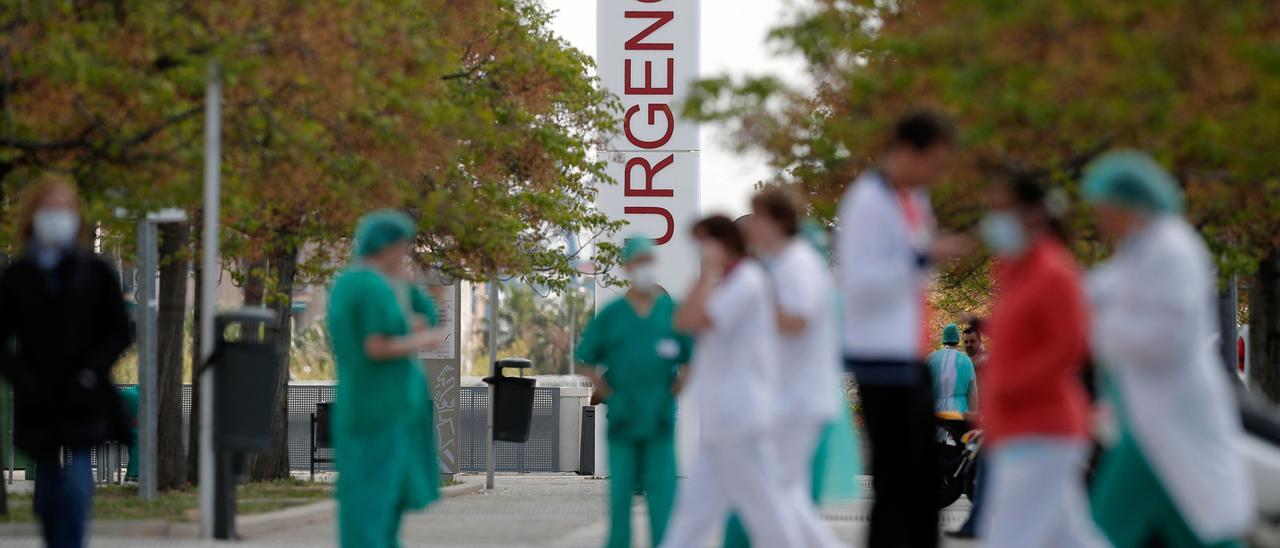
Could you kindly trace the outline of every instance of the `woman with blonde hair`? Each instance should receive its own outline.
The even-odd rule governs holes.
[[[46,544],[53,547],[83,547],[92,491],[89,448],[107,441],[129,441],[129,429],[121,400],[110,375],[111,368],[130,343],[129,323],[118,277],[112,266],[89,250],[78,192],[67,179],[47,176],[24,190],[18,209],[14,242],[21,248],[14,262],[0,273],[0,373],[14,385],[15,445],[35,461],[36,479],[34,506],[40,519]]]

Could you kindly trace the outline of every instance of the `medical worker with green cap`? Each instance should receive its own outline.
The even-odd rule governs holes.
[[[944,412],[968,413],[977,407],[977,383],[974,366],[970,358],[958,349],[960,334],[957,325],[952,323],[944,327],[942,339],[943,348],[930,354],[927,361],[933,380],[935,400],[935,411]]]
[[[332,428],[337,472],[338,530],[341,547],[381,548],[399,546],[398,535],[402,512],[423,508],[438,497],[439,478],[433,428],[433,409],[427,379],[416,356],[419,351],[437,346],[444,338],[443,331],[428,328],[439,320],[434,302],[410,283],[408,262],[415,226],[411,219],[399,211],[383,210],[368,214],[359,221],[355,235],[355,256],[352,265],[339,275],[330,292],[328,326],[337,368],[338,381]]]
[[[633,238],[626,240],[622,256],[625,276],[631,285],[625,295],[607,304],[586,327],[575,357],[586,365],[582,370],[592,381],[608,409],[608,454],[610,477],[609,511],[611,518],[607,547],[627,547],[631,545],[631,507],[636,489],[643,489],[648,505],[651,542],[656,546],[663,537],[674,501],[677,478],[675,442],[675,409],[681,368],[691,357],[693,342],[690,336],[677,332],[672,323],[676,304],[657,283],[653,242],[648,239]]]
[[[1114,546],[1121,548],[1156,545],[1176,547],[1236,546],[1249,529],[1253,512],[1247,469],[1240,451],[1241,425],[1225,373],[1210,339],[1218,327],[1213,298],[1216,287],[1210,257],[1200,235],[1181,217],[1181,196],[1175,181],[1151,157],[1135,151],[1114,151],[1099,158],[1085,171],[1083,197],[1094,206],[1101,230],[1116,241],[1116,253],[1091,275],[1089,286],[1094,309],[1091,341],[1095,357],[1109,372],[1109,401],[1120,426],[1119,440],[1104,454],[1093,486],[1092,505],[1097,523]]]

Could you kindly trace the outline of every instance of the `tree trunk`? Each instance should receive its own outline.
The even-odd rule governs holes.
[[[188,223],[164,223],[159,226],[160,285],[158,297],[157,342],[158,377],[157,384],[158,406],[157,441],[157,487],[161,490],[178,489],[186,484],[186,465],[185,446],[182,439],[182,403],[181,392],[183,376],[186,309],[186,294],[189,268],[186,253],[190,232]]]
[[[1249,292],[1250,378],[1253,391],[1262,395],[1272,402],[1280,402],[1280,358],[1280,250],[1273,249],[1266,258],[1260,261],[1256,275]]]
[[[203,303],[203,292],[200,286],[203,272],[202,241],[203,226],[202,215],[196,214],[192,229],[191,247],[194,266],[193,273],[197,284],[194,296],[193,315],[193,343],[190,349],[192,368],[192,404],[188,422],[187,465],[187,482],[191,485],[199,485],[200,425],[201,416],[200,409],[201,400],[200,393],[201,346],[202,342],[200,321]]]
[[[287,397],[292,326],[292,301],[298,254],[297,248],[291,244],[276,245],[278,251],[269,259],[270,278],[276,282],[275,291],[265,302],[275,313],[278,320],[277,327],[267,332],[267,341],[280,349],[282,362],[277,380],[277,393],[271,420],[271,443],[267,450],[251,457],[246,464],[249,477],[255,481],[273,480],[289,477],[288,433],[288,401]]]

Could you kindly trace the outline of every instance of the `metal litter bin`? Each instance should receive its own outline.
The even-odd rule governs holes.
[[[279,373],[281,365],[280,353],[276,346],[263,340],[263,334],[277,324],[273,313],[266,309],[243,309],[238,311],[220,314],[215,319],[215,348],[208,365],[216,370],[215,380],[214,425],[215,444],[221,451],[238,452],[260,451],[269,447],[272,412],[278,389]]]
[[[483,379],[487,383],[494,386],[494,440],[521,443],[528,441],[532,421],[535,379],[519,377],[507,377],[502,374],[504,368],[516,368],[522,370],[531,367],[531,362],[524,358],[508,358],[497,361],[494,365],[494,375]]]

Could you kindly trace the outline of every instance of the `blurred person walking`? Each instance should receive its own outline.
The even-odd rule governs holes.
[[[22,247],[20,257],[0,274],[0,372],[14,387],[15,446],[35,461],[34,509],[40,521],[45,544],[52,548],[79,548],[84,546],[93,488],[89,448],[108,441],[130,442],[130,428],[119,392],[112,381],[111,368],[130,343],[129,323],[119,279],[111,265],[90,251],[89,226],[84,220],[78,192],[69,181],[50,175],[25,190],[18,208],[16,239]]]
[[[1238,546],[1251,525],[1253,510],[1248,474],[1239,444],[1243,433],[1228,382],[1210,336],[1218,326],[1213,296],[1216,290],[1210,255],[1200,235],[1180,216],[1182,198],[1174,179],[1146,154],[1130,151],[1115,151],[1102,156],[1087,169],[1083,183],[1084,199],[1094,205],[1101,231],[1116,241],[1115,254],[1095,271],[1089,280],[1095,311],[1092,342],[1099,365],[1109,374],[1106,393],[1122,429],[1119,439],[1103,456],[1094,484],[1093,505],[1096,521],[1114,545],[1123,548],[1157,545],[1178,547]]]
[[[780,335],[777,364],[780,373],[775,389],[778,407],[774,432],[769,436],[779,460],[780,488],[793,520],[798,525],[805,547],[839,546],[840,542],[823,521],[813,496],[815,476],[823,472],[815,469],[815,456],[838,415],[840,402],[841,368],[835,310],[831,301],[834,285],[827,262],[811,243],[801,236],[800,205],[792,193],[774,186],[752,197],[752,214],[746,226],[748,241],[759,255],[769,275],[777,324]],[[751,545],[737,515],[729,521],[725,536],[725,547]]]
[[[439,477],[434,436],[433,408],[427,378],[417,357],[418,352],[438,345],[446,334],[434,328],[439,319],[434,301],[407,280],[410,246],[416,229],[412,220],[400,211],[380,210],[360,219],[355,234],[355,260],[337,278],[330,291],[328,326],[337,369],[338,381],[332,429],[337,470],[338,528],[340,546],[378,548],[399,546],[398,536],[402,513],[423,508],[439,497]]]
[[[1064,241],[1066,236],[1059,219],[1062,212],[1037,180],[1020,176],[993,189],[990,210],[980,225],[983,238],[998,260],[996,275],[1000,290],[992,311],[990,330],[993,348],[981,379],[984,392],[981,407],[988,456],[989,490],[980,533],[986,545],[994,548],[1044,546],[1106,546],[1090,518],[1084,483],[1084,470],[1090,448],[1088,425],[1089,402],[1078,375],[1087,357],[1088,312],[1080,272]]]
[[[938,541],[938,475],[924,472],[938,468],[934,426],[932,383],[923,359],[928,353],[926,289],[931,265],[956,258],[969,250],[963,239],[936,236],[927,191],[946,175],[952,152],[952,134],[949,125],[934,113],[913,113],[900,118],[879,166],[863,173],[852,184],[840,202],[837,256],[840,288],[843,294],[844,363],[857,380],[866,429],[871,445],[871,464],[875,496],[868,545],[875,547],[934,547]]]
[[[630,286],[626,294],[605,306],[586,327],[576,353],[577,360],[585,364],[581,371],[592,381],[596,392],[608,406],[608,452],[610,476],[609,495],[610,528],[606,547],[622,548],[631,546],[631,507],[637,488],[642,488],[648,504],[651,543],[656,546],[662,542],[675,498],[677,475],[675,440],[676,395],[680,387],[680,369],[691,358],[693,338],[675,330],[673,321],[677,303],[657,284],[653,240],[639,238],[626,239],[622,255],[623,269]]]
[[[927,361],[933,381],[935,400],[935,411],[947,411],[967,414],[978,407],[978,388],[974,365],[968,356],[957,348],[960,342],[960,334],[958,326],[953,323],[944,327],[942,335],[943,348],[936,351],[929,355]]]
[[[799,529],[789,514],[786,497],[779,491],[779,466],[773,445],[769,443],[777,408],[775,388],[778,379],[778,338],[775,311],[771,302],[769,277],[759,263],[749,257],[743,236],[730,218],[714,215],[698,222],[692,229],[702,254],[701,273],[689,297],[676,311],[676,329],[698,334],[688,388],[701,417],[699,448],[688,478],[680,487],[676,508],[662,546],[670,548],[701,547],[733,509],[740,514],[751,538],[762,546],[786,548],[804,546]]]

